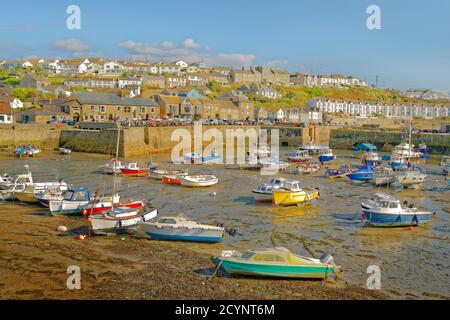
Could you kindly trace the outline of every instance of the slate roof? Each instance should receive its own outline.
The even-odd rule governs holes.
[[[130,106],[141,106],[158,107],[159,105],[154,101],[149,99],[137,98],[121,98],[117,95],[105,93],[95,93],[79,92],[72,97],[69,101],[75,100],[82,104],[107,105]]]

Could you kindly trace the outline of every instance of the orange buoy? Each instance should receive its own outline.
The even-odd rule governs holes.
[[[79,236],[78,234],[77,240],[85,240],[86,237],[85,236],[80,234]]]
[[[408,230],[413,230],[414,229],[413,226],[408,226]]]

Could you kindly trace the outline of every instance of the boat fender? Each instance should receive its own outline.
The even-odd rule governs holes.
[[[57,231],[62,232],[64,232],[68,230],[67,227],[63,226],[58,226],[57,229]]]

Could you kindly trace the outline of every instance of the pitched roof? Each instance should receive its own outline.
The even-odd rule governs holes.
[[[0,114],[9,114],[7,115],[11,114],[11,110],[10,105],[8,101],[3,100],[1,101],[0,102]]]
[[[178,96],[174,96],[164,95],[161,94],[157,96],[161,99],[161,100],[167,104],[179,104],[180,102],[180,98]]]
[[[149,99],[137,98],[121,98],[117,95],[105,93],[96,93],[80,92],[75,94],[73,98],[68,101],[77,100],[79,103],[84,104],[107,105],[130,106],[148,106],[155,107],[160,106],[154,101]]]

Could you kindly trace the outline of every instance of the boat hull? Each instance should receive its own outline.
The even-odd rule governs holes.
[[[359,181],[368,181],[372,179],[373,179],[373,173],[366,173],[354,172],[347,175],[347,176],[350,180]]]
[[[255,191],[253,191],[253,196],[255,200],[256,203],[263,203],[268,202],[266,203],[272,202],[272,197],[273,197],[272,193],[263,193]]]
[[[75,215],[80,214],[83,209],[83,207],[90,203],[88,202],[90,201],[68,201],[62,200],[64,201],[50,201],[49,204],[50,211],[53,216],[62,215]]]
[[[335,160],[335,156],[329,155],[323,155],[319,156],[319,162],[321,163],[325,163],[330,162],[334,160]]]
[[[162,182],[165,184],[174,185],[181,185],[181,179],[179,177],[175,176],[166,176],[162,178]]]
[[[273,205],[278,206],[291,206],[299,204],[310,201],[314,199],[320,199],[319,191],[315,190],[310,190],[306,191],[300,191],[296,192],[292,191],[273,191]]]
[[[94,206],[94,208],[91,207],[93,206],[87,205],[82,211],[83,215],[92,215],[99,214],[105,211],[111,210],[113,207],[110,203],[109,205],[101,206]],[[142,201],[133,201],[129,202],[126,202],[115,205],[117,207],[126,207],[132,209],[138,209],[143,207],[143,205]]]
[[[170,241],[177,241],[198,242],[215,243],[222,242],[223,238],[223,230],[196,229],[182,228],[163,227],[159,228],[153,225],[143,225],[142,228],[145,233],[153,240]]]
[[[124,176],[137,177],[144,177],[148,175],[148,169],[122,169],[120,172],[120,174]]]
[[[370,210],[363,209],[363,214],[367,223],[373,226],[382,227],[398,227],[411,226],[423,224],[427,223],[431,221],[432,213],[418,213],[404,214],[406,213],[398,214],[393,214],[374,212]]]
[[[266,277],[296,278],[321,279],[327,278],[327,275],[333,272],[333,268],[325,266],[301,266],[281,265],[265,264],[247,263],[225,260],[227,259],[221,259],[221,265],[226,272],[230,274],[255,276]]]
[[[33,192],[16,192],[15,195],[18,200],[22,202],[27,203],[34,204],[39,203],[39,201],[36,197],[35,199],[35,193]]]
[[[148,221],[156,217],[158,213],[156,209],[141,215],[137,214],[125,218],[119,219],[113,218],[101,215],[95,215],[91,216],[91,227],[94,233],[98,235],[105,235],[111,233],[115,233],[128,230],[137,227],[139,223],[144,221]]]

